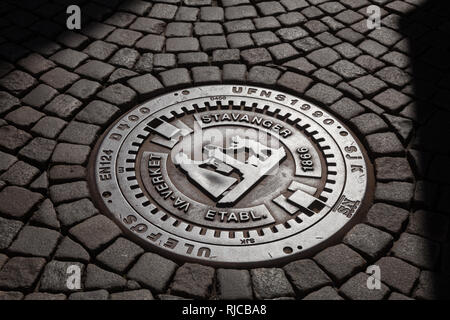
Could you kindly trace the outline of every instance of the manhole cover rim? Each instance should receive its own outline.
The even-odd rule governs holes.
[[[290,260],[308,255],[339,239],[349,228],[359,221],[367,210],[372,201],[372,193],[374,182],[373,169],[366,152],[361,143],[346,125],[327,110],[291,94],[271,89],[241,84],[231,85],[208,85],[179,90],[167,93],[147,101],[131,109],[116,120],[104,133],[99,139],[92,153],[90,161],[89,177],[90,187],[94,194],[95,201],[103,211],[114,217],[121,227],[136,240],[163,254],[178,260],[192,261],[221,266],[258,266],[269,265]],[[362,156],[364,164],[366,182],[364,191],[356,210],[350,219],[338,214],[328,214],[313,226],[296,235],[289,234],[289,229],[280,230],[279,235],[285,232],[285,236],[274,242],[261,244],[248,242],[238,245],[216,245],[204,241],[204,236],[188,240],[176,234],[172,230],[162,229],[156,225],[151,225],[153,238],[150,243],[148,238],[149,232],[141,232],[135,227],[149,222],[137,214],[135,218],[130,218],[134,210],[130,205],[127,209],[128,202],[125,198],[119,202],[120,209],[111,209],[102,193],[111,188],[109,183],[103,184],[103,188],[98,186],[98,172],[95,172],[95,162],[102,156],[100,150],[104,149],[106,138],[124,120],[139,114],[138,110],[148,108],[151,115],[178,103],[186,102],[187,100],[208,98],[208,102],[219,101],[225,96],[240,96],[251,100],[255,98],[259,100],[264,99],[269,103],[286,106],[294,110],[303,105],[309,106],[309,110],[303,110],[302,113],[309,112],[310,120],[317,121],[310,116],[317,111],[322,114],[318,117],[321,121],[331,118],[334,124],[339,124],[340,130],[349,133],[346,137],[351,139],[359,150],[358,155]],[[132,122],[148,122],[148,117],[141,120]],[[320,225],[321,231],[319,237],[316,231]],[[293,251],[285,253],[285,247]],[[249,241],[254,237],[248,236]],[[269,91],[270,98],[266,97]],[[293,108],[288,104],[294,104]],[[127,138],[122,138],[122,142]],[[213,237],[212,233],[208,236]]]

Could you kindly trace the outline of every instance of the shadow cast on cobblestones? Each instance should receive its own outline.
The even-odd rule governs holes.
[[[410,67],[412,72],[414,102],[403,110],[401,114],[413,119],[418,125],[415,135],[409,144],[410,148],[408,156],[415,167],[417,177],[412,214],[407,231],[424,237],[439,245],[439,256],[432,270],[437,272],[422,272],[420,281],[424,283],[429,282],[429,288],[424,287],[427,295],[441,299],[449,299],[450,251],[448,221],[450,210],[450,167],[450,149],[448,141],[450,134],[450,71],[450,4],[446,1],[420,1],[421,6],[410,12],[401,20],[401,30],[408,38],[407,44],[412,63]],[[426,246],[431,252],[423,252],[430,257],[436,254],[434,248]],[[416,248],[411,244],[411,251]],[[421,248],[417,250],[428,250]]]

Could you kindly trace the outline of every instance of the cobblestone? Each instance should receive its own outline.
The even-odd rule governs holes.
[[[0,217],[0,249],[3,250],[8,248],[22,227],[23,223],[19,221],[15,220],[5,219]]]
[[[132,279],[137,281],[143,285],[150,288],[154,292],[164,292],[177,268],[177,265],[173,262],[158,255],[151,253],[146,253],[141,256],[136,264],[130,270],[127,275],[129,279]]]
[[[60,118],[68,119],[74,115],[77,110],[82,106],[82,102],[75,98],[69,95],[62,94],[55,97],[44,109],[44,111],[48,112]]]
[[[319,253],[313,258],[319,265],[327,271],[334,280],[340,283],[352,275],[358,270],[364,266],[365,260],[357,253],[348,247],[342,244],[340,244],[335,246],[329,247],[323,250]]]
[[[90,152],[90,147],[84,145],[80,145],[65,143],[58,143],[55,148],[52,156],[51,161],[54,163],[77,164],[84,164],[87,160],[89,156]]]
[[[32,226],[25,226],[18,235],[16,240],[12,243],[9,249],[11,251],[19,254],[30,255],[40,257],[44,257],[48,258],[54,250],[59,240],[60,236],[59,232],[45,228],[36,227]]]
[[[123,238],[118,238],[115,242],[99,254],[96,259],[108,267],[118,272],[124,272],[135,259],[145,251],[142,248],[130,241]]]
[[[419,269],[399,259],[392,257],[383,257],[376,263],[379,267],[382,275],[381,280],[391,288],[404,294],[409,295],[416,282],[419,277],[420,271]]]
[[[435,243],[418,236],[406,233],[403,233],[400,237],[398,241],[395,242],[391,252],[394,256],[407,261],[421,268],[430,269],[434,267],[437,262],[439,251],[439,246]]]
[[[404,209],[393,206],[388,204],[382,203],[377,203],[372,206],[367,215],[367,222],[372,225],[376,227],[392,233],[397,234],[401,231],[403,226],[408,218],[408,212]]]
[[[291,285],[284,274],[283,269],[275,268],[260,268],[258,269],[251,269],[251,274],[253,286],[254,294],[257,299],[271,299],[281,297],[290,297],[295,295],[294,291]]]
[[[113,293],[110,295],[110,299],[113,300],[154,300],[153,296],[149,290],[143,289],[139,289],[141,290],[136,290],[121,292]]]
[[[55,138],[64,127],[67,123],[65,121],[56,117],[47,116],[42,118],[31,128],[31,132],[42,136],[50,139]]]
[[[329,286],[320,289],[307,295],[303,300],[343,300],[343,298],[338,294],[336,290]]]
[[[99,250],[103,246],[119,236],[121,232],[117,225],[109,219],[102,215],[96,215],[73,227],[68,232],[73,236],[89,249],[89,250],[94,251]]]
[[[89,192],[87,184],[85,181],[76,181],[78,182],[73,182],[61,184],[53,185],[49,188],[50,193],[50,197],[53,203],[58,203],[77,200],[82,198],[89,197]]]
[[[61,222],[63,226],[68,227],[81,222],[99,213],[90,200],[86,199],[82,199],[74,202],[61,204],[56,209],[58,214],[58,218]]]
[[[362,254],[370,259],[375,259],[385,252],[391,245],[393,241],[393,237],[389,234],[380,230],[365,224],[357,224],[347,233],[343,240],[343,242],[349,246]]]
[[[79,261],[85,263],[90,260],[90,256],[88,252],[79,244],[68,237],[65,237],[61,242],[58,247],[55,253],[55,258],[58,259],[64,260]]]
[[[389,293],[389,288],[382,283],[380,290],[372,290],[368,288],[367,283],[368,279],[368,275],[363,273],[359,273],[353,277],[343,284],[339,290],[339,292],[350,299],[355,300],[381,300],[387,297]]]
[[[10,217],[17,218],[23,218],[43,197],[40,193],[32,192],[24,188],[15,186],[6,186],[0,193],[0,212],[5,215]]]
[[[251,283],[251,278],[249,272],[246,270],[222,269],[217,269],[217,280],[220,294],[220,298],[226,300],[251,300],[253,297]]]
[[[297,291],[302,295],[304,295],[320,288],[331,284],[332,282],[330,278],[320,269],[315,262],[309,259],[304,259],[289,263],[283,268],[287,276],[290,280],[294,286]]]
[[[127,281],[122,277],[116,274],[102,269],[93,264],[89,264],[86,269],[85,287],[87,290],[92,289],[101,289],[116,290],[121,289],[125,287]]]
[[[185,263],[176,272],[170,287],[170,292],[178,295],[201,299],[206,299],[209,295],[212,288],[215,272],[214,268],[197,264]]]
[[[77,120],[98,125],[102,125],[106,124],[112,120],[121,110],[115,106],[105,102],[98,100],[94,100],[81,110],[76,116]]]
[[[28,93],[22,100],[23,103],[34,107],[41,108],[53,99],[58,93],[56,90],[44,84],[40,84],[35,88]]]
[[[35,138],[23,148],[19,152],[20,155],[32,160],[40,163],[44,163],[48,161],[56,145],[55,141],[44,138],[37,137]]]
[[[383,183],[379,182],[376,186],[375,195],[375,199],[381,201],[385,201],[391,203],[397,204],[401,206],[406,207],[409,205],[414,193],[414,186],[412,183],[402,182],[391,182]]]
[[[5,288],[9,290],[22,289],[31,289],[38,278],[41,271],[45,264],[45,259],[39,258],[12,257],[12,258],[8,260],[1,270],[0,275],[0,287]]]

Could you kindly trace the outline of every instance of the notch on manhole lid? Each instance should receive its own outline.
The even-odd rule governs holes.
[[[366,209],[372,182],[372,168],[362,146],[344,124],[324,110],[295,96],[269,89],[236,85],[196,87],[166,94],[138,106],[123,116],[109,128],[97,145],[91,164],[91,181],[96,191],[98,204],[133,236],[157,250],[174,258],[234,267],[266,265],[306,255],[335,238],[357,220],[360,212]]]

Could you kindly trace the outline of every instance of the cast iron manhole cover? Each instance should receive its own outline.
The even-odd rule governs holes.
[[[91,179],[100,208],[111,215],[134,236],[158,250],[175,258],[227,266],[246,266],[265,265],[308,254],[338,237],[356,221],[369,202],[372,179],[372,169],[362,146],[344,124],[324,110],[295,96],[269,89],[237,85],[220,85],[196,87],[166,94],[138,106],[120,118],[103,136],[91,161]]]

